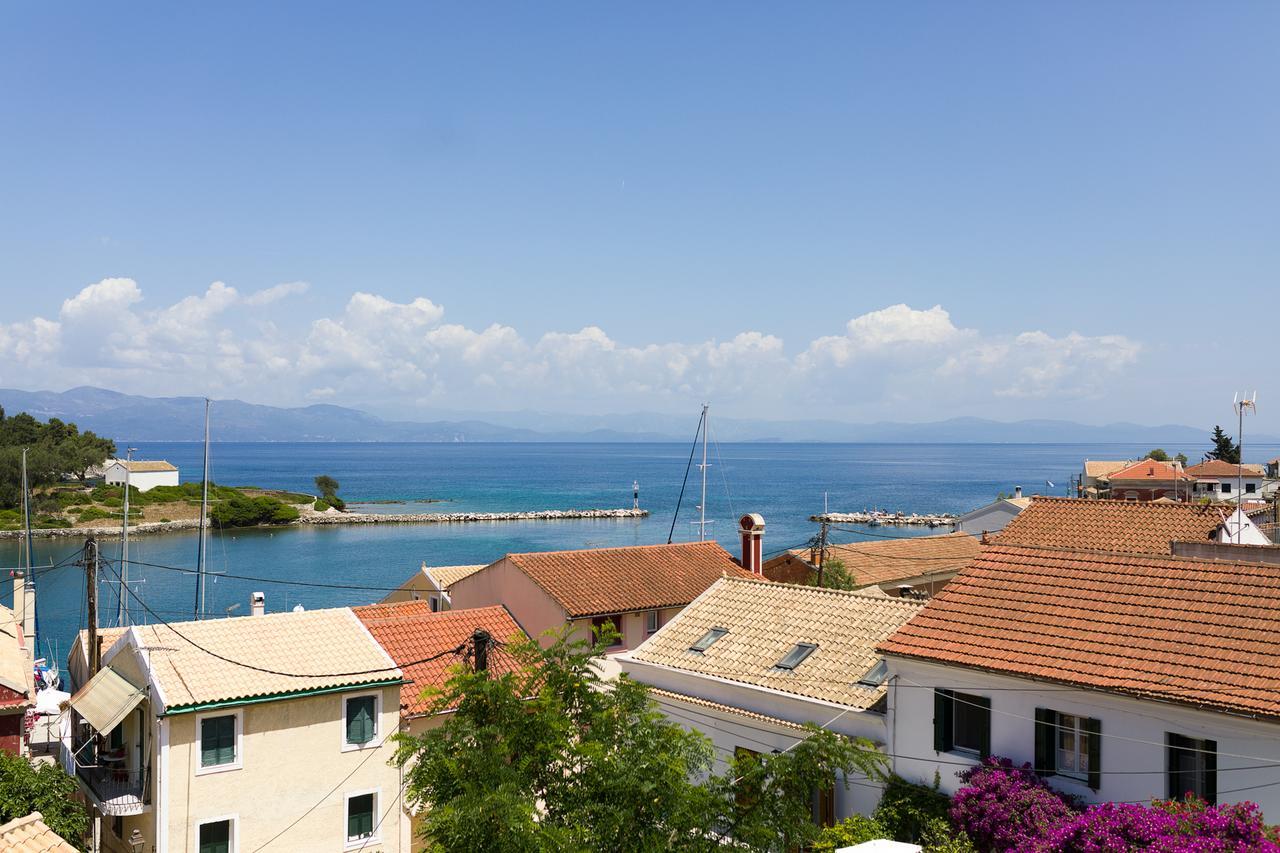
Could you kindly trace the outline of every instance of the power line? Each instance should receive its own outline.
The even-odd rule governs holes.
[[[386,592],[400,591],[401,587],[391,587],[345,584],[333,584],[317,582],[291,580],[224,573],[220,572],[217,576],[223,578],[253,581],[256,582],[318,588]],[[130,565],[141,566],[177,572],[187,574],[197,574],[199,570],[134,560],[129,560]]]

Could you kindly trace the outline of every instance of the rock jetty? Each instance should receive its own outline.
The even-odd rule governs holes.
[[[644,518],[650,514],[646,509],[591,509],[587,510],[552,510],[509,512],[409,513],[405,514],[347,513],[317,513],[303,516],[298,523],[315,525],[342,524],[440,523],[444,524],[461,523],[539,520],[614,519]]]
[[[890,512],[874,510],[848,513],[829,513],[810,516],[811,521],[838,524],[893,525],[938,527],[955,525],[957,516],[953,514],[941,513],[920,515],[915,513],[907,514],[900,512]]]

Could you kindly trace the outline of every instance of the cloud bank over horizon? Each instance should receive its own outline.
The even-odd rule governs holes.
[[[434,410],[560,410],[566,412],[685,411],[702,400],[713,400],[721,412],[739,417],[927,420],[978,411],[1012,417],[1060,416],[1075,401],[1100,398],[1138,362],[1142,345],[1122,335],[1072,332],[1057,338],[1037,329],[1006,335],[956,326],[944,305],[920,308],[897,303],[816,329],[815,338],[792,346],[765,330],[745,330],[727,339],[622,343],[596,325],[532,337],[499,322],[477,329],[446,321],[445,307],[425,296],[398,303],[371,292],[357,291],[334,316],[307,316],[306,282],[288,282],[248,294],[220,281],[166,306],[148,306],[139,283],[129,278],[105,278],[64,299],[56,316],[0,321],[0,385],[30,389],[96,385],[147,395],[218,395],[283,406],[332,401],[409,419]]]

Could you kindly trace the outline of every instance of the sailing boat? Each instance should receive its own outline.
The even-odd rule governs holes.
[[[697,507],[699,514],[699,520],[690,523],[699,527],[699,541],[706,541],[706,526],[715,522],[706,520],[707,488],[707,470],[710,466],[708,460],[709,404],[703,404],[702,411],[694,439],[676,507],[668,537],[667,544],[671,544],[673,538],[675,526],[683,499],[689,473],[700,436],[702,441],[702,461],[699,467],[701,474],[701,500]]]

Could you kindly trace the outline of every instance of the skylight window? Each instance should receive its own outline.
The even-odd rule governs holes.
[[[713,627],[706,632],[702,637],[689,647],[689,650],[700,653],[704,652],[713,644],[728,633],[728,629],[717,627]]]
[[[857,685],[868,688],[876,688],[882,685],[885,681],[887,677],[887,663],[882,658],[865,674],[858,680]]]
[[[809,656],[818,647],[814,644],[808,643],[797,643],[785,657],[775,665],[778,669],[793,670]]]

